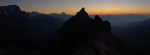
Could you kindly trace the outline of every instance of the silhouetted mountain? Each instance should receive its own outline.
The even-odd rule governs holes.
[[[21,10],[19,7],[20,6],[14,5],[9,5],[7,6],[0,6],[0,15],[14,15],[15,14],[16,15],[20,14]]]
[[[40,51],[35,49],[41,49],[43,50],[45,54],[48,54],[49,51],[52,51],[50,50],[46,50],[48,49],[52,49],[53,43],[52,44],[53,40],[52,34],[58,30],[61,25],[66,21],[60,18],[55,18],[48,15],[40,14],[36,13],[36,15],[33,15],[33,13],[28,13],[24,11],[21,11],[19,7],[20,6],[14,5],[10,5],[8,6],[4,6],[0,7],[0,38],[0,52],[1,50],[0,55],[2,52],[2,55],[12,55],[16,54],[14,55],[20,54],[18,55],[27,54],[27,55],[30,54],[36,55],[35,54],[43,53],[43,52],[39,52]],[[36,53],[34,53],[32,52],[37,51]],[[12,49],[16,49],[17,50],[12,50]],[[46,52],[47,51],[48,51],[47,53]]]
[[[51,16],[57,18],[61,18],[65,20],[67,20],[72,16],[68,14],[67,14],[64,12],[63,12],[59,14],[55,13],[49,14]]]
[[[142,21],[148,19],[148,16],[140,14],[129,14],[125,15],[98,15],[101,16],[103,20],[108,20],[112,25],[113,26],[123,26],[131,23],[134,22]],[[90,16],[93,17],[95,16]]]
[[[126,54],[122,52],[122,50],[127,51],[123,48],[123,44],[125,44],[115,36],[112,34],[111,29],[111,24],[107,21],[103,21],[100,17],[96,15],[94,19],[90,18],[86,11],[85,12],[85,8],[82,8],[76,15],[72,17],[67,21],[64,24],[57,33],[56,35],[57,35],[59,40],[57,44],[59,48],[58,49],[55,53],[58,53],[58,55],[65,55],[63,54],[72,55],[88,54],[95,55],[103,55],[107,54],[113,55],[117,55]]]
[[[27,23],[28,25],[27,21],[28,19],[27,18],[28,14],[27,14],[23,11],[20,10],[19,6],[14,5],[10,5],[8,6],[4,6],[0,7],[0,11],[1,9],[0,13],[2,13],[0,15],[1,19],[0,17],[1,24],[1,28],[2,32],[1,30],[2,36],[17,36],[16,37],[21,35],[22,36],[23,35],[24,37],[27,33],[27,26],[28,28]],[[6,38],[8,37],[4,37]]]
[[[42,37],[43,35],[47,35],[45,36],[55,33],[62,25],[66,20],[65,20],[61,18],[56,18],[48,15],[36,13],[34,12],[35,13],[30,13],[29,17],[30,25],[30,29],[31,27],[30,32],[33,34],[31,35],[35,35],[39,36],[40,35],[42,35],[39,33],[43,33]],[[38,35],[37,35],[37,34],[40,34]]]
[[[128,55],[129,52],[128,45],[118,38],[112,33],[111,24],[110,22],[106,20],[102,20],[102,18],[97,15],[93,18],[89,17],[88,13],[85,10],[85,8],[83,8],[74,16],[73,16],[69,19],[67,15],[65,13],[57,14],[49,15],[41,14],[37,12],[27,13],[29,12],[21,11],[18,5],[10,5],[8,6],[1,6],[0,9],[0,54],[3,55],[38,55],[36,54],[43,55],[50,55],[54,54],[59,55],[82,55],[83,54],[88,55],[86,54],[93,55]]]
[[[125,40],[125,41],[129,43],[129,44],[134,46],[138,52],[137,54],[141,55],[145,54],[149,54],[149,51],[146,51],[150,49],[149,47],[150,45],[149,43],[150,41],[149,42],[150,38],[149,36],[150,36],[149,32],[150,34],[150,28],[149,30],[150,26],[150,19],[146,19],[148,20],[138,21],[140,22],[134,22],[124,26],[120,27],[119,27],[115,29],[114,30],[113,32],[118,36],[121,36],[119,37]],[[115,31],[117,30],[118,30],[120,31]]]
[[[100,15],[98,16],[102,17],[103,20],[108,20],[111,24],[113,26],[123,26],[131,23],[134,22],[142,21],[148,19],[150,16],[149,15],[137,14],[129,14],[125,15]],[[59,14],[55,13],[50,14],[50,16],[58,18],[61,18],[67,20],[72,16],[67,14],[64,12],[63,12]],[[89,15],[89,16],[94,18],[96,16],[92,15]]]

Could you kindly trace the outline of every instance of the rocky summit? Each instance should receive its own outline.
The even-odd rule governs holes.
[[[121,43],[121,39],[120,41],[111,31],[111,25],[108,20],[104,21],[97,15],[96,14],[95,18],[90,18],[88,14],[85,10],[85,8],[82,8],[76,15],[72,17],[67,21],[64,24],[57,33],[58,38],[59,36],[58,46],[58,50],[55,52],[58,52],[58,55],[119,55],[123,54],[122,50],[122,46],[124,46],[119,43]]]

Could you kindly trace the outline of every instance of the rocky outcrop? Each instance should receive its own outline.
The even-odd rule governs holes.
[[[111,25],[108,20],[104,21],[97,15],[96,14],[95,18],[90,18],[88,14],[85,10],[85,8],[82,8],[76,15],[72,17],[66,22],[64,24],[57,33],[58,38],[59,36],[58,48],[56,52],[60,53],[57,55],[65,55],[63,54],[72,55],[118,55],[120,54],[117,47],[118,47],[118,43],[116,42],[120,41],[112,34],[111,29]]]
[[[19,6],[15,5],[9,5],[7,6],[0,6],[0,15],[15,15],[13,14],[17,15],[21,12],[21,8],[20,10]]]

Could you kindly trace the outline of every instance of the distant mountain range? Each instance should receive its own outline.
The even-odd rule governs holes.
[[[63,12],[59,14],[55,13],[48,14],[50,15],[50,16],[58,18],[64,18],[62,19],[67,20],[72,16],[68,14],[67,14],[64,12]]]
[[[150,19],[146,19],[146,20],[135,22],[122,26],[118,27],[113,27],[113,33],[117,34],[115,35],[117,36],[122,39],[123,39],[131,45],[135,46],[136,49],[139,50],[139,55],[142,54],[149,54],[149,51],[146,51],[150,49],[149,45],[150,47],[150,42],[149,44],[150,40]]]
[[[130,14],[126,15],[98,15],[101,16],[103,20],[107,20],[110,21],[111,25],[114,26],[123,26],[131,23],[134,22],[142,21],[150,18],[150,15],[136,14]],[[59,14],[55,13],[49,14],[52,16],[58,18],[62,18],[66,20],[67,20],[72,16],[70,15],[69,15],[64,12]],[[88,15],[93,18],[95,16],[92,15]]]

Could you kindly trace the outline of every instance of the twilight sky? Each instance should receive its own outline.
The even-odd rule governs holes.
[[[78,11],[84,6],[89,14],[150,14],[150,0],[0,0],[0,6],[7,5],[15,4],[20,6],[22,10],[28,11],[29,12],[33,11],[37,11],[41,13],[47,13],[45,14],[54,13],[60,13],[64,11],[65,12],[69,14],[74,14]]]

